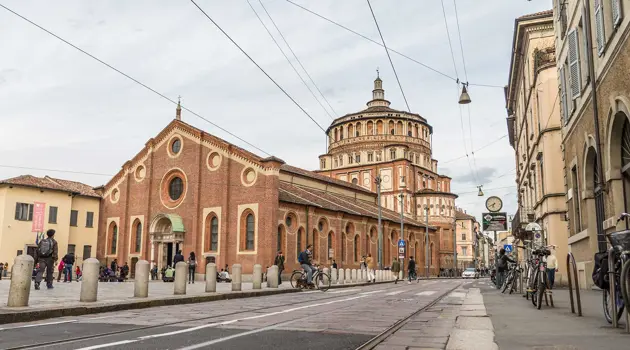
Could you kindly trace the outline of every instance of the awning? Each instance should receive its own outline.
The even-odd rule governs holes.
[[[168,217],[171,223],[172,227],[172,232],[178,232],[185,233],[186,231],[183,222],[182,217],[176,214],[165,214],[166,217]]]

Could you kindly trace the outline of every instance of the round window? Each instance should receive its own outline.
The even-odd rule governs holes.
[[[179,199],[182,196],[183,192],[183,182],[181,178],[179,177],[175,177],[170,181],[169,186],[168,192],[171,199],[171,200],[175,201]]]
[[[173,154],[177,154],[180,152],[181,148],[181,141],[180,139],[176,139],[172,142],[171,146],[171,150]]]
[[[287,227],[292,227],[292,221],[293,221],[291,216],[287,216],[285,222]]]
[[[321,233],[324,229],[324,222],[322,221],[321,220],[318,224],[318,229]]]
[[[358,179],[357,178],[353,178],[352,180],[352,184],[355,185],[359,184],[358,183]]]

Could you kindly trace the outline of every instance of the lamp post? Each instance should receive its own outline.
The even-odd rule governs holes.
[[[404,237],[403,233],[404,227],[404,196],[405,198],[404,192],[399,193],[400,206],[400,232],[399,239],[403,241],[404,241]],[[404,268],[400,268],[400,278],[404,280]],[[401,187],[401,191],[404,191],[405,186],[404,183],[405,179],[402,175],[401,178],[403,184]],[[401,266],[402,267],[404,267],[404,258],[402,258],[400,262]],[[405,247],[405,251],[407,249],[406,245]],[[399,256],[400,258],[400,253]]]
[[[377,256],[378,266],[379,270],[383,268],[383,247],[382,224],[382,217],[381,194],[381,179],[379,175],[375,179],[376,189],[377,187],[378,222],[378,226],[377,249]]]

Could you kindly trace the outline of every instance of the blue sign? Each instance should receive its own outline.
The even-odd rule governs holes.
[[[405,246],[405,241],[403,240],[399,240],[398,243],[398,247],[400,248],[404,248]]]
[[[510,244],[505,244],[504,247],[505,252],[508,253],[512,252],[513,250],[513,246]]]

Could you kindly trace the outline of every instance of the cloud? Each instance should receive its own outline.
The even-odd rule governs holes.
[[[485,184],[491,182],[493,179],[493,175],[498,172],[495,168],[487,167],[479,167],[474,171],[467,173],[463,175],[459,175],[453,180],[460,183],[469,183],[475,185]]]

